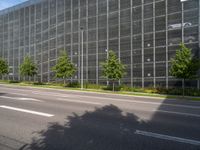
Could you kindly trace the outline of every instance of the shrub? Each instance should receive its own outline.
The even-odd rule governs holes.
[[[102,89],[102,86],[97,84],[93,84],[88,83],[84,84],[84,88],[93,89]]]
[[[80,88],[80,86],[79,82],[69,82],[66,87],[76,88]]]
[[[21,83],[19,81],[13,80],[14,81],[10,80],[7,82],[12,83]]]
[[[34,82],[33,85],[47,85],[45,83],[39,82]]]
[[[103,90],[106,90],[113,91],[113,86],[109,85],[110,86],[103,87]],[[123,86],[115,86],[114,89],[114,91],[121,91],[122,87]]]

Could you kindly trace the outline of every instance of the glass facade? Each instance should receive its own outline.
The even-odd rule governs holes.
[[[182,2],[179,0],[32,0],[8,9],[0,11],[0,56],[6,59],[10,67],[10,74],[7,78],[14,80],[18,80],[22,79],[19,74],[19,65],[23,62],[24,56],[29,55],[38,64],[38,77],[27,79],[25,80],[37,80],[37,78],[44,82],[53,81],[54,74],[50,69],[55,65],[60,52],[64,50],[68,53],[72,61],[78,68],[77,72],[71,80],[80,80],[81,71],[80,67],[81,51],[82,45],[81,32],[80,28],[83,27],[84,72],[84,78],[85,82],[100,84],[106,84],[106,80],[102,76],[102,71],[101,64],[107,57],[107,49],[115,51],[119,58],[126,66],[126,74],[120,83],[132,86],[146,87],[149,86],[156,87],[160,86],[164,87],[181,86],[181,81],[171,77],[169,73],[170,63],[170,59],[174,56],[180,42],[184,42],[193,51],[194,55],[200,55],[199,50],[200,42],[199,38],[200,34],[200,4],[199,0],[190,0]],[[189,81],[186,86],[199,87],[198,81]]]

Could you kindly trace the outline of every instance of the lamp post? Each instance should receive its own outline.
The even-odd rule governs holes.
[[[106,48],[105,50],[107,54],[107,61],[109,57],[109,50]],[[107,77],[107,87],[109,84],[108,78]]]
[[[83,32],[83,27],[80,28],[81,32],[81,88],[83,91],[83,61],[84,63],[83,58],[83,34],[84,30]]]

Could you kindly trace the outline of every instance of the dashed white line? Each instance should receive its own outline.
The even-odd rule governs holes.
[[[172,141],[183,143],[194,145],[200,146],[200,141],[188,139],[177,137],[167,135],[161,134],[150,132],[138,130],[137,131],[136,129],[135,134],[146,136],[160,139]]]
[[[14,92],[8,94],[14,95],[27,96],[27,94],[17,93],[12,93]]]
[[[41,112],[37,112],[37,111],[30,110],[19,108],[12,107],[3,105],[1,105],[0,108],[2,108],[16,111],[28,113],[41,116],[48,117],[52,117],[55,115],[46,113]]]
[[[21,101],[31,101],[42,102],[42,100],[35,99],[33,98],[19,97],[12,97],[4,96],[0,96],[0,98],[9,99]]]
[[[153,110],[156,112],[166,113],[171,114],[181,115],[186,116],[194,117],[198,117],[199,119],[200,115],[196,114],[187,113],[179,112],[172,111],[158,110]]]
[[[96,102],[92,102],[79,100],[72,100],[61,98],[57,98],[57,100],[65,101],[75,103],[82,103],[86,104],[99,105],[103,105],[100,103]]]
[[[156,102],[152,102],[138,101],[134,100],[120,99],[113,98],[103,97],[92,96],[78,95],[73,95],[67,94],[69,95],[55,93],[47,92],[31,92],[34,94],[45,95],[49,95],[61,97],[66,97],[71,98],[69,97],[75,98],[79,97],[79,98],[83,97],[84,98],[92,98],[101,99],[115,101],[123,102],[136,103],[143,104],[158,105],[166,106],[179,107],[185,108],[196,109],[200,109],[200,106],[190,106],[186,105],[174,104],[169,104]]]

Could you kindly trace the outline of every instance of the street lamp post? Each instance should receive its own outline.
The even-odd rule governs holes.
[[[83,61],[84,63],[83,58],[83,27],[80,28],[81,32],[81,88],[83,91]]]
[[[110,50],[106,49],[105,50],[107,54],[107,61],[109,57],[109,51]],[[107,87],[109,84],[108,78],[107,77]]]

